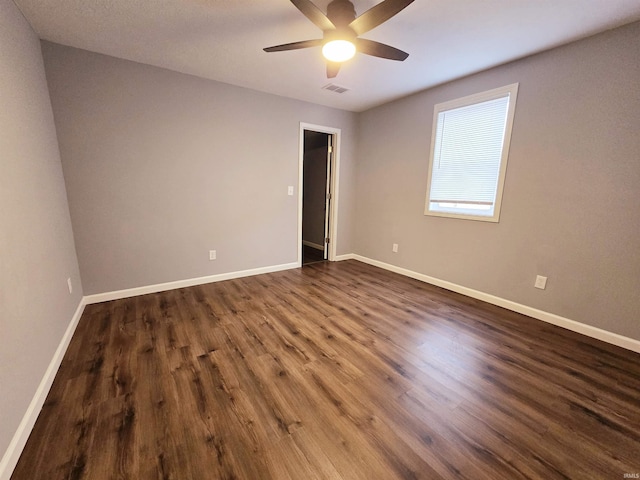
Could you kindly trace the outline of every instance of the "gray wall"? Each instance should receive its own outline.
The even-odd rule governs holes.
[[[82,292],[55,130],[38,38],[11,0],[0,0],[0,393],[0,458],[4,454],[28,406],[81,299]],[[67,277],[72,278],[74,293],[70,295],[67,288]]]
[[[456,81],[363,113],[360,118],[357,183],[355,253],[373,258],[640,340],[640,22],[610,32]],[[500,223],[496,224],[474,221],[423,216],[434,104],[516,82],[520,82]],[[537,273],[549,277],[546,291],[532,287]],[[399,243],[399,253],[392,253],[392,243]]]
[[[297,206],[299,121],[343,129],[338,253],[351,253],[351,222],[353,171],[355,114],[283,98],[89,52],[44,42],[43,52],[57,128],[80,267],[86,295],[297,261]],[[216,249],[218,260],[208,261],[209,249]],[[287,196],[288,185],[296,185],[296,195]]]

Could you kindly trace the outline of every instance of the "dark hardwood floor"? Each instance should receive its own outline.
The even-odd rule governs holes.
[[[312,264],[303,268],[87,306],[44,407],[13,476],[12,480],[101,479],[350,479],[620,479],[640,471],[640,355],[496,307],[354,261]]]
[[[303,244],[302,257],[302,264],[307,265],[313,263],[322,262],[326,261],[324,258],[324,252],[315,248]]]

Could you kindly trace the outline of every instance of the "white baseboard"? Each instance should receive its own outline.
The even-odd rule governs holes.
[[[347,260],[356,259],[356,255],[354,254],[343,254],[335,257],[335,261],[342,261]]]
[[[336,260],[344,260],[353,259],[412,278],[458,293],[529,316],[534,318],[623,348],[640,353],[640,340],[627,337],[547,312],[499,297],[430,276],[355,254],[340,255]]]
[[[86,304],[83,298],[80,302],[61,340],[28,408],[0,462],[0,480],[9,480],[24,448],[46,399],[69,344],[84,310]]]
[[[216,282],[238,278],[286,270],[300,267],[298,262],[291,263],[232,272],[201,277],[164,283],[122,290],[90,295],[84,297],[85,304],[90,304],[133,297],[136,296],[182,288]]]
[[[323,246],[319,244],[315,243],[305,240],[303,240],[302,244],[318,250],[323,251],[324,251],[324,246]]]

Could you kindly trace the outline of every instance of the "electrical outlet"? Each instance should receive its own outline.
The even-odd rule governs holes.
[[[74,293],[73,292],[73,287],[72,282],[70,276],[67,280],[68,289],[70,294]]]
[[[545,289],[546,287],[547,277],[538,275],[536,278],[534,286],[539,289]]]
[[[398,251],[398,244],[394,243],[392,246],[392,251],[395,253],[399,252]]]
[[[217,257],[216,250],[210,250],[209,253],[209,260],[216,260]]]

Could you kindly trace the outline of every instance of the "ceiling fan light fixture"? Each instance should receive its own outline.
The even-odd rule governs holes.
[[[263,48],[267,52],[275,52],[322,46],[322,52],[327,62],[327,78],[333,78],[337,76],[342,63],[353,57],[357,52],[375,57],[399,61],[404,61],[409,55],[405,52],[385,44],[362,38],[361,35],[379,26],[394,16],[416,0],[382,0],[358,17],[352,0],[330,0],[326,8],[326,14],[316,6],[312,0],[290,0],[295,7],[314,24],[323,31],[323,39],[306,40]]]
[[[356,52],[355,44],[350,41],[342,39],[337,39],[329,41],[323,45],[322,50],[323,56],[328,60],[332,62],[343,62],[352,58]]]

